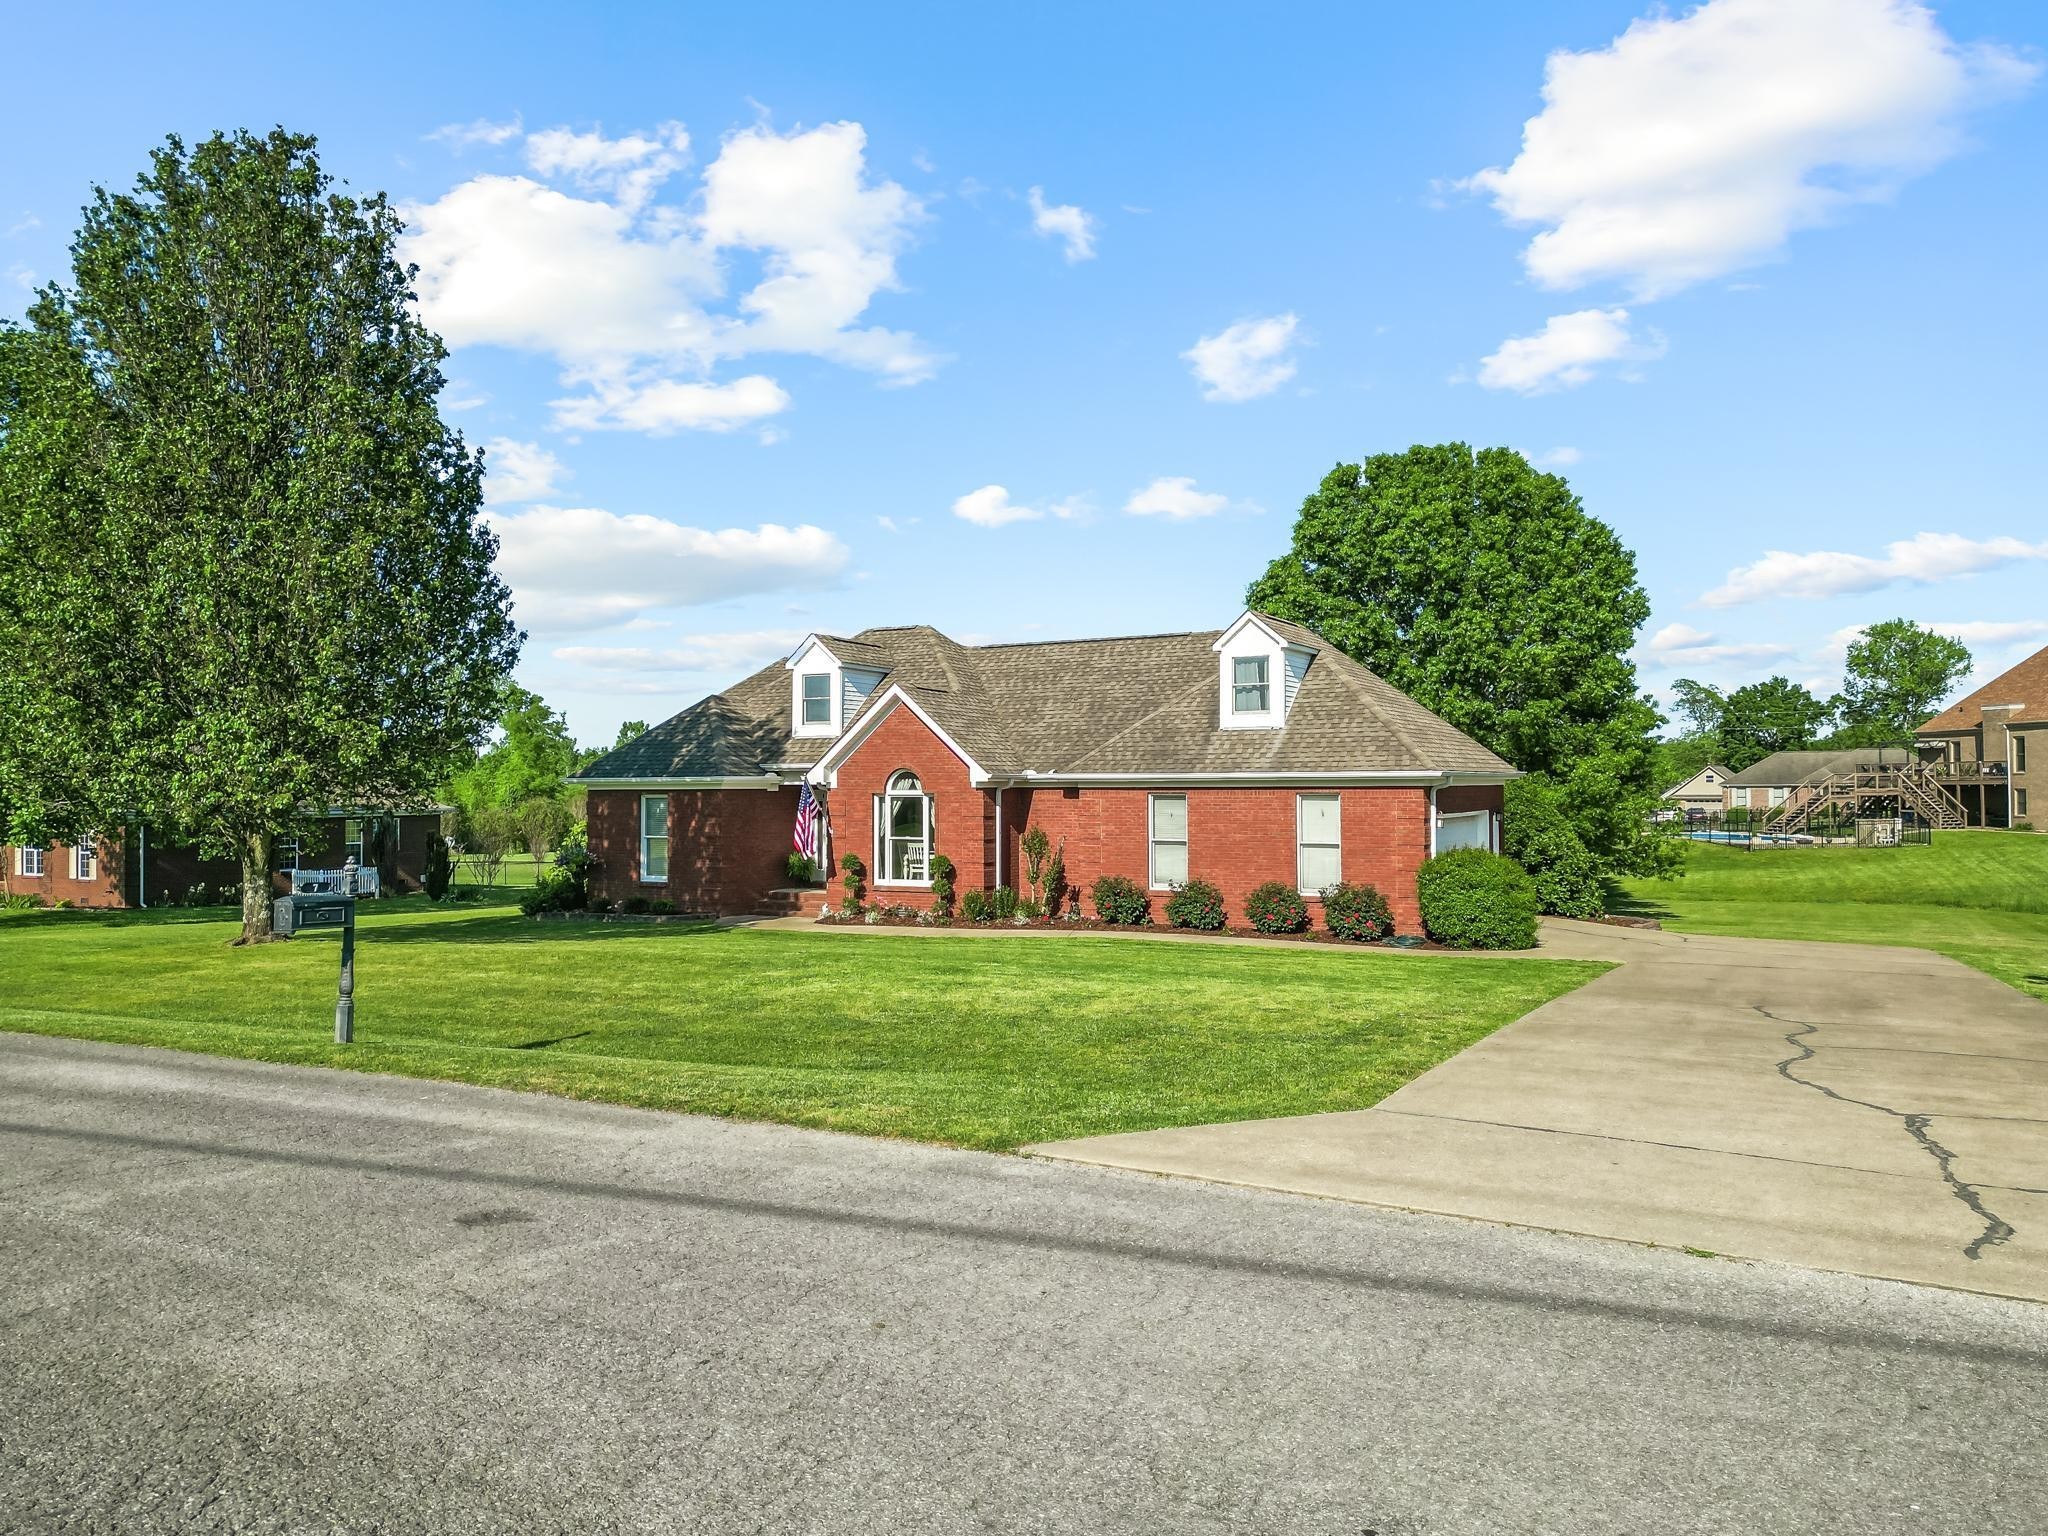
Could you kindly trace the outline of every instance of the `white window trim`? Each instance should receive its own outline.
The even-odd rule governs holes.
[[[26,878],[41,878],[44,873],[43,848],[39,847],[22,846],[17,849],[17,875]]]
[[[1187,820],[1189,797],[1184,793],[1170,794],[1147,794],[1148,889],[1155,891],[1171,891],[1175,886],[1159,879],[1156,866],[1156,850],[1160,843],[1173,844],[1173,839],[1162,839],[1156,836],[1155,806],[1161,799],[1179,799],[1183,804],[1184,829],[1179,844],[1187,855],[1186,860],[1189,879],[1193,878],[1191,856],[1191,827]]]
[[[844,685],[844,670],[840,662],[820,640],[811,636],[785,664],[791,672],[792,705],[791,732],[793,737],[817,739],[839,737],[843,729],[842,708]],[[821,673],[827,677],[828,718],[825,722],[807,724],[803,717],[803,678]]]
[[[666,885],[670,882],[668,870],[672,865],[672,821],[673,805],[666,793],[641,794],[639,803],[638,878],[640,884]],[[660,835],[664,845],[664,874],[657,876],[647,874],[649,835],[647,828],[647,806],[650,801],[660,801],[664,807],[663,831]]]
[[[874,829],[875,843],[871,884],[877,887],[921,890],[929,888],[930,880],[889,878],[891,833],[893,822],[892,802],[898,799],[918,798],[923,802],[921,840],[925,867],[929,876],[934,845],[935,800],[930,791],[923,786],[922,777],[913,770],[899,769],[889,775],[877,800],[879,811]],[[897,779],[907,774],[919,785],[915,792],[898,792],[893,787]]]
[[[832,727],[837,710],[837,701],[834,696],[834,678],[831,669],[821,671],[800,671],[797,675],[796,707],[799,713],[798,725],[806,732],[820,733]],[[825,685],[821,700],[825,707],[825,719],[815,721],[807,718],[810,699],[805,687],[811,678],[817,678]]]
[[[92,841],[87,837],[72,846],[72,879],[76,881],[90,881],[97,878],[98,862],[96,850]]]
[[[300,868],[301,846],[298,837],[279,837],[274,841],[272,862],[276,872],[297,872]],[[289,860],[287,864],[287,848]]]
[[[1303,882],[1303,849],[1308,846],[1335,848],[1337,855],[1338,881],[1332,883],[1341,883],[1343,875],[1342,812],[1342,795],[1338,792],[1306,792],[1296,795],[1296,814],[1297,892],[1305,897],[1319,896],[1325,887],[1310,887]],[[1337,805],[1337,841],[1333,844],[1318,843],[1313,845],[1306,844],[1303,835],[1303,805],[1310,799],[1335,801]]]
[[[1221,653],[1219,676],[1219,700],[1220,722],[1224,729],[1277,729],[1284,723],[1285,649],[1275,645],[1270,649],[1251,647],[1234,647]],[[1238,711],[1235,698],[1235,667],[1237,660],[1264,659],[1266,663],[1267,708],[1263,711]]]

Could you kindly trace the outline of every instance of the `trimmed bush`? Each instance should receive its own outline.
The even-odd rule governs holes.
[[[657,898],[649,903],[649,914],[663,916],[674,915],[677,910],[675,902],[666,898]]]
[[[1336,937],[1359,942],[1377,941],[1391,936],[1395,929],[1389,901],[1373,885],[1340,883],[1325,889],[1322,895],[1326,929]]]
[[[1176,888],[1165,904],[1165,914],[1170,925],[1177,928],[1211,931],[1223,929],[1227,920],[1222,894],[1214,884],[1197,878]]]
[[[620,911],[629,915],[646,915],[651,909],[650,898],[636,895],[624,899],[620,904]]]
[[[953,879],[956,871],[953,863],[945,854],[933,853],[930,862],[931,881],[930,886],[933,897],[932,910],[936,916],[951,917],[955,895]]]
[[[1246,900],[1245,917],[1258,932],[1268,934],[1293,934],[1305,931],[1309,925],[1309,916],[1305,901],[1294,887],[1280,881],[1269,881],[1256,888]]]
[[[548,909],[548,900],[538,889],[529,889],[520,895],[518,902],[519,909],[522,914],[529,917],[537,916]]]
[[[1539,903],[1535,884],[1518,863],[1507,857],[1473,849],[1460,849],[1439,855],[1424,862],[1418,875],[1418,897],[1425,929],[1430,938],[1449,947],[1468,949],[1526,949],[1535,946]]]
[[[1566,814],[1559,786],[1541,775],[1531,774],[1506,785],[1502,826],[1503,851],[1526,870],[1536,889],[1540,911],[1575,918],[1598,918],[1604,914],[1604,896],[1597,863]]]
[[[1136,926],[1149,924],[1151,920],[1148,900],[1145,892],[1130,878],[1118,875],[1104,875],[1096,880],[1091,889],[1091,896],[1098,918],[1105,923]]]
[[[600,897],[592,897],[587,901],[585,911],[595,915],[606,915],[615,910],[614,903],[607,899]]]
[[[999,885],[989,892],[992,918],[997,921],[1007,922],[1015,916],[1018,910],[1018,894],[1008,885]]]
[[[841,903],[842,911],[849,916],[858,915],[861,906],[860,895],[864,865],[857,854],[849,852],[843,855],[840,864],[843,875],[842,885],[844,894]]]
[[[993,904],[988,893],[977,889],[972,889],[962,893],[959,898],[961,915],[964,920],[973,923],[986,923],[993,917]]]

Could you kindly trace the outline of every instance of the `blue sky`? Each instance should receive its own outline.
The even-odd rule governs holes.
[[[608,6],[597,20],[546,7],[208,8],[203,28],[146,8],[50,7],[8,23],[16,67],[0,107],[0,310],[18,314],[33,283],[54,278],[91,183],[127,183],[162,136],[277,123],[318,134],[329,170],[407,205],[428,317],[451,339],[449,418],[492,451],[495,518],[529,640],[521,672],[595,742],[628,717],[658,719],[786,649],[802,633],[924,620],[963,638],[1013,639],[1221,626],[1288,535],[1293,510],[1334,462],[1430,440],[1513,445],[1557,469],[1636,552],[1655,608],[1639,649],[1647,688],[1686,674],[1732,684],[1775,671],[1828,687],[1855,626],[1899,614],[1957,629],[1989,672],[2048,642],[2048,522],[2040,475],[2048,330],[2048,18],[2036,5],[1847,0],[1719,0],[1696,11],[1625,3],[1451,7],[941,6]]]

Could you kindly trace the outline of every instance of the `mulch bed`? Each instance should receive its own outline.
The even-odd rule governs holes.
[[[851,919],[820,917],[818,924],[827,927],[940,928],[965,931],[1028,931],[1066,933],[1089,932],[1170,937],[1195,940],[1231,937],[1338,946],[1352,949],[1385,947],[1454,953],[1458,951],[1419,936],[1396,936],[1397,940],[1359,941],[1340,938],[1322,929],[1290,934],[1270,934],[1245,925],[1205,930],[1178,928],[1165,924],[1143,925],[1112,924],[1088,917],[1078,921],[1040,919],[1024,924],[1005,922],[975,923],[957,920],[945,925],[919,923],[915,918],[885,917],[872,924],[863,916]]]

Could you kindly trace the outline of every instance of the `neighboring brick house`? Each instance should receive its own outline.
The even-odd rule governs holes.
[[[1034,826],[1064,845],[1068,886],[1083,892],[1101,874],[1127,875],[1151,891],[1156,915],[1175,884],[1196,877],[1218,884],[1235,921],[1254,886],[1281,879],[1312,897],[1339,879],[1379,886],[1405,931],[1417,930],[1416,871],[1431,852],[1454,846],[1499,847],[1502,786],[1516,770],[1304,627],[1250,612],[1221,632],[967,647],[926,626],[870,629],[850,638],[810,635],[789,656],[617,748],[582,771],[597,895],[668,897],[684,911],[733,914],[762,910],[785,880],[802,786],[819,801],[818,837],[828,868],[849,850],[861,858],[874,899],[927,905],[932,854],[951,858],[959,890],[1025,886],[1020,840]]]
[[[1936,763],[1962,802],[1972,825],[1997,826],[2040,820],[2039,787],[2030,795],[2031,775],[2048,775],[2048,647],[2043,648],[1918,727],[1915,740],[1922,758]]]
[[[205,857],[188,841],[179,840],[158,827],[138,822],[113,833],[72,844],[54,843],[45,848],[0,846],[5,873],[0,885],[7,893],[36,895],[51,906],[64,899],[79,907],[144,907],[187,902],[198,890],[214,901],[224,892],[237,901],[241,872],[235,859]],[[276,847],[273,887],[280,895],[289,891],[295,870],[339,868],[351,855],[363,866],[376,864],[386,891],[418,890],[430,839],[440,837],[440,810],[395,814],[332,809],[313,819],[297,838],[281,838]],[[378,832],[376,822],[395,827],[395,836]]]

